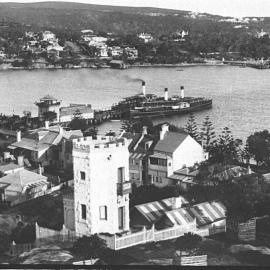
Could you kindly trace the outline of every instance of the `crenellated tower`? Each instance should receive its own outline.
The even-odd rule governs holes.
[[[129,153],[127,140],[123,138],[119,139],[109,136],[97,136],[97,138],[87,137],[73,140],[74,188],[75,224],[75,229],[78,234],[88,235],[105,232],[113,234],[119,232],[129,230],[129,194],[131,191],[131,184],[129,181]]]

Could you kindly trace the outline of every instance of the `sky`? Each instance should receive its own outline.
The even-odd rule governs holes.
[[[126,6],[142,6],[155,7],[175,9],[182,10],[188,10],[196,12],[206,12],[211,14],[215,14],[219,15],[237,17],[252,16],[263,17],[270,17],[270,0],[66,0],[64,1],[85,3],[96,4]],[[0,0],[0,2],[41,2],[36,0]],[[46,0],[49,1],[54,1],[52,0]]]

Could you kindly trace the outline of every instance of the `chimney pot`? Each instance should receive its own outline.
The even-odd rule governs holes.
[[[48,129],[49,129],[49,121],[45,121],[45,128]]]
[[[17,136],[17,142],[20,142],[21,140],[21,132],[19,129],[16,134]]]
[[[181,208],[182,204],[182,200],[180,196],[178,197],[173,197],[172,200],[172,207],[173,211],[174,209],[178,209]]]
[[[161,127],[160,136],[160,140],[163,140],[166,133],[167,132],[169,131],[169,127],[168,124],[163,124]]]
[[[142,131],[142,135],[146,135],[147,133],[147,126],[143,126]]]

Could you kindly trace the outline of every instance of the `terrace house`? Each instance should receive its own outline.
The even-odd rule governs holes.
[[[153,154],[149,155],[148,166],[148,184],[154,184],[161,187],[169,185],[174,185],[179,184],[179,181],[173,177],[177,171],[186,167],[190,167],[205,160],[206,160],[207,156],[204,152],[202,146],[186,133],[172,132],[168,130],[169,126],[167,124],[163,124],[160,133],[159,140],[154,147]]]

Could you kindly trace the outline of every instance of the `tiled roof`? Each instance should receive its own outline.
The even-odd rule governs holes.
[[[192,222],[195,218],[196,220],[197,226],[203,226],[214,222],[225,218],[226,217],[225,212],[225,206],[220,202],[203,202],[205,203],[198,204],[191,207],[184,208],[180,208],[175,210],[169,211],[165,213],[166,217],[170,220],[173,225],[187,225],[185,224]]]
[[[4,164],[0,165],[0,171],[4,172],[20,168],[22,168],[24,167],[13,163],[7,163],[9,164]]]
[[[167,198],[169,199],[165,199],[158,201],[156,201],[139,205],[136,205],[135,207],[149,222],[153,223],[157,221],[159,219],[167,212],[171,210],[172,210],[173,205],[172,202],[174,198]],[[182,202],[183,204],[187,204],[188,202],[185,198],[181,197]]]
[[[58,145],[63,137],[67,139],[75,138],[84,136],[80,130],[69,131],[63,130],[62,134],[60,128],[61,127],[55,126],[54,127],[50,127],[48,130],[43,128],[38,129],[30,132],[18,142],[13,143],[11,146],[29,150],[34,151],[39,151],[47,149],[51,146],[54,145]]]
[[[9,190],[17,191],[18,192],[22,191],[23,187],[32,185],[38,183],[38,182],[47,183],[47,177],[27,170],[22,170],[15,173],[4,176],[5,177],[0,178],[0,183],[3,184],[10,184],[8,187]]]
[[[155,151],[170,153],[170,154],[174,152],[183,142],[187,137],[189,135],[185,133],[170,132],[166,132],[166,133],[163,140],[159,140],[154,148]]]

